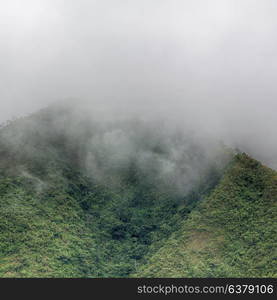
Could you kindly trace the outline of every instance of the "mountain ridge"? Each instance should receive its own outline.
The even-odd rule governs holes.
[[[201,141],[186,131],[174,131],[165,124],[142,120],[114,120],[110,122],[93,119],[90,114],[85,115],[63,106],[52,106],[29,116],[11,122],[0,129],[0,277],[155,277],[256,276],[277,276],[272,252],[276,244],[275,234],[276,198],[276,172],[265,167],[245,154],[235,155],[231,150]],[[221,246],[226,244],[222,263],[212,259],[213,246],[209,241],[217,238]],[[216,236],[208,232],[207,227],[220,225],[225,234]],[[175,246],[181,245],[185,241],[187,257],[183,257]],[[248,223],[253,225],[254,231],[237,230],[241,223],[247,228]],[[246,244],[236,243],[239,232],[245,234]],[[264,259],[258,262],[249,258],[250,253]],[[260,201],[267,201],[270,210],[263,210]],[[164,256],[170,264],[170,272],[165,271]],[[258,246],[248,244],[257,236]],[[260,221],[262,231],[255,225],[254,218]],[[181,269],[174,264],[182,256]],[[230,232],[235,233],[236,241],[229,238]],[[257,206],[263,214],[253,214]],[[188,265],[188,259],[194,262],[194,267]],[[230,199],[231,195],[238,199],[236,203]],[[243,266],[240,273],[238,267],[239,262]],[[239,218],[241,213],[247,222]],[[237,253],[234,258],[229,252]],[[249,209],[250,217],[245,214]],[[230,224],[226,225],[227,216]],[[237,211],[232,208],[237,205]],[[237,221],[232,223],[232,217]],[[267,231],[262,222],[267,225]],[[171,260],[167,257],[169,251]],[[241,260],[237,257],[240,252]]]
[[[276,234],[277,230],[276,221],[277,205],[276,201],[277,193],[277,173],[242,153],[236,156],[232,165],[209,197],[199,205],[197,210],[193,211],[189,218],[183,222],[182,228],[172,235],[167,244],[151,257],[149,262],[141,268],[140,272],[134,274],[138,277],[277,277],[276,252]]]

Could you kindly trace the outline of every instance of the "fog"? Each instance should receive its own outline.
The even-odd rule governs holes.
[[[53,102],[70,99],[85,100],[93,112],[107,106],[112,113],[147,115],[164,119],[171,123],[188,124],[195,130],[222,140],[227,144],[247,152],[271,166],[277,168],[277,120],[276,116],[277,108],[276,94],[277,88],[275,81],[277,68],[277,21],[276,16],[277,2],[273,0],[256,1],[252,0],[209,0],[167,0],[119,0],[115,1],[107,0],[90,1],[86,0],[0,0],[0,122],[33,112]]]

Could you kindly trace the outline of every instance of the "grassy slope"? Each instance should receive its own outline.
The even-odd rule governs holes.
[[[173,234],[162,248],[149,258],[146,264],[141,266],[139,270],[132,276],[137,277],[277,277],[277,224],[276,220],[277,212],[277,173],[245,155],[245,153],[237,156],[230,168],[212,194],[199,205],[183,223],[181,229]]]

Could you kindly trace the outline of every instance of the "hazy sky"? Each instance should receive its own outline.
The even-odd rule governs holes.
[[[190,118],[197,120],[197,126],[207,128],[232,143],[240,146],[272,165],[277,164],[277,97],[277,0],[97,0],[0,0],[0,122],[15,116],[33,111],[46,104],[61,99],[71,98],[86,99],[99,103],[119,103],[123,108],[128,104],[134,104],[149,108],[154,113],[168,112],[179,119]]]

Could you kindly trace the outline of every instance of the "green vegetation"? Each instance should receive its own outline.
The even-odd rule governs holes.
[[[277,277],[277,224],[276,220],[277,210],[277,173],[270,169],[265,167],[245,154],[241,154],[236,156],[228,171],[210,196],[199,204],[190,215],[188,219],[184,220],[180,228],[168,239],[163,247],[151,256],[147,260],[133,276],[144,277]]]
[[[184,204],[193,197],[190,193],[185,199],[177,198],[173,199],[167,193],[161,193],[152,187],[138,184],[132,185],[122,191],[118,191],[94,184],[89,179],[73,170],[67,170],[68,177],[64,178],[57,170],[50,168],[49,179],[44,187],[37,187],[38,182],[34,178],[23,176],[13,177],[1,176],[0,181],[1,209],[0,214],[0,249],[1,257],[0,272],[1,276],[20,277],[113,277],[128,276],[131,272],[135,271],[145,254],[156,249],[163,244],[163,240],[178,228],[181,221],[190,211],[190,206]]]
[[[276,218],[277,174],[244,154],[237,155],[229,164],[231,153],[225,149],[220,149],[220,154],[211,158],[199,144],[177,132],[169,137],[161,131],[159,126],[145,126],[139,122],[121,122],[100,126],[85,118],[81,120],[71,116],[73,112],[63,109],[49,108],[32,116],[11,122],[0,130],[0,277],[138,277],[249,276],[276,276]]]

